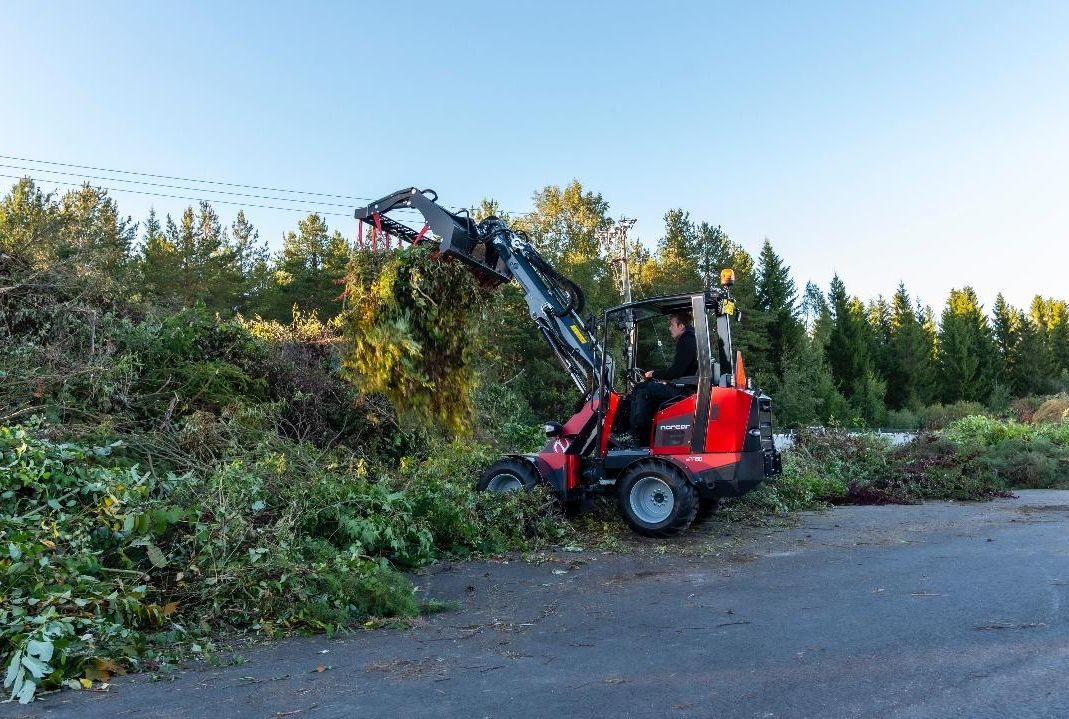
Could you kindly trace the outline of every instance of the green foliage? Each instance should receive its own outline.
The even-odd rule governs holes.
[[[352,249],[347,240],[336,230],[331,232],[324,218],[317,214],[310,214],[298,223],[298,231],[287,233],[283,239],[283,246],[272,267],[270,283],[265,287],[261,300],[252,302],[252,306],[261,307],[263,314],[271,319],[286,320],[294,309],[304,313],[315,313],[324,318],[331,318],[342,309],[340,301],[348,265],[352,257]],[[246,231],[235,228],[235,233],[240,238]]]
[[[988,414],[988,410],[982,403],[960,401],[949,405],[936,404],[918,409],[916,413],[920,427],[927,430],[937,430],[956,420],[966,417]]]
[[[91,448],[45,441],[21,427],[0,427],[0,544],[6,548],[0,558],[0,647],[9,668],[5,684],[20,701],[30,701],[37,688],[56,686],[63,678],[81,675],[86,664],[96,658],[139,652],[145,641],[139,630],[159,624],[170,612],[150,598],[144,572],[134,568],[140,560],[149,564],[155,538],[182,516],[182,511],[157,505],[152,498],[157,479],[135,468],[116,467],[106,460],[115,446]]]
[[[922,429],[922,422],[916,413],[908,409],[890,410],[885,418],[885,427],[890,430],[913,431]]]
[[[345,336],[353,345],[344,365],[363,393],[383,393],[407,420],[419,424],[435,422],[458,433],[470,433],[471,409],[470,395],[476,382],[472,364],[484,291],[460,263],[444,264],[436,261],[427,248],[411,247],[389,254],[367,250],[356,253],[346,287],[349,306],[344,325]]]
[[[863,394],[855,404],[855,408],[868,405],[871,386],[869,378],[874,369],[869,331],[863,307],[858,299],[848,296],[844,283],[836,275],[831,282],[828,298],[828,304],[833,318],[825,348],[825,353],[834,378],[841,393],[851,402],[857,393]]]
[[[942,438],[953,443],[964,452],[971,452],[975,457],[975,465],[991,474],[1006,486],[1013,488],[1058,488],[1066,486],[1069,473],[1069,423],[1062,422],[1034,425],[993,419],[985,416],[969,416],[953,422],[938,433]]]
[[[1069,446],[1065,443],[1058,444],[1045,436],[1010,438],[988,448],[978,456],[977,462],[988,468],[995,475],[1012,488],[1037,489],[1069,489]]]

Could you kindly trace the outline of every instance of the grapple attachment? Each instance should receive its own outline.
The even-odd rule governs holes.
[[[492,244],[492,233],[480,231],[480,227],[467,213],[457,214],[448,211],[437,203],[437,194],[431,189],[422,190],[412,187],[391,194],[354,211],[356,220],[369,224],[378,233],[414,244],[428,242],[437,244],[440,257],[457,259],[466,265],[484,286],[492,288],[511,280],[512,275]],[[423,216],[425,227],[418,231],[388,216],[389,212],[407,208],[416,210]],[[426,237],[429,230],[433,237]]]

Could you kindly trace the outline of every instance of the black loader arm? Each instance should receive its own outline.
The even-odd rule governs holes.
[[[465,212],[459,214],[450,212],[437,203],[437,194],[432,190],[419,190],[413,187],[396,192],[355,211],[356,218],[392,235],[412,243],[424,242],[424,234],[386,216],[390,211],[405,208],[418,210],[432,234],[441,256],[462,261],[485,287],[495,287],[514,279],[523,289],[530,314],[539,330],[585,397],[595,386],[604,354],[592,331],[588,330],[580,315],[584,304],[583,294],[576,284],[562,275],[541,256],[522,231],[514,230],[499,218],[491,217],[477,223]],[[612,370],[611,357],[605,357],[605,370],[611,384]]]

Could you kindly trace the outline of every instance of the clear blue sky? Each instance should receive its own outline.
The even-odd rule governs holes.
[[[0,154],[249,184],[375,197],[409,185],[434,187],[447,204],[470,205],[489,195],[510,211],[526,211],[536,188],[577,179],[609,200],[612,214],[637,217],[636,233],[651,244],[660,235],[664,213],[674,206],[719,225],[754,254],[766,236],[793,269],[800,290],[810,278],[825,288],[834,271],[863,299],[893,292],[899,280],[938,311],[950,288],[972,284],[987,307],[1000,289],[1017,306],[1027,306],[1035,292],[1069,299],[1069,2],[722,3],[514,2],[422,3],[5,3],[0,31]],[[274,247],[300,214],[252,209],[246,212]],[[123,210],[142,220],[151,203],[161,212],[180,212],[183,201],[115,193]],[[330,216],[331,223],[352,235],[353,220]],[[306,205],[350,215],[353,201],[345,207]],[[228,221],[238,208],[216,205]]]

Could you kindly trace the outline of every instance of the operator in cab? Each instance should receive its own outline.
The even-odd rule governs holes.
[[[668,383],[673,380],[698,375],[697,345],[692,316],[688,311],[669,315],[669,331],[675,343],[674,359],[670,367],[650,370],[644,373],[645,381],[636,385],[631,395],[630,434],[632,442],[638,446],[648,446],[651,432],[651,422],[660,405],[664,402],[687,394],[687,390]]]

